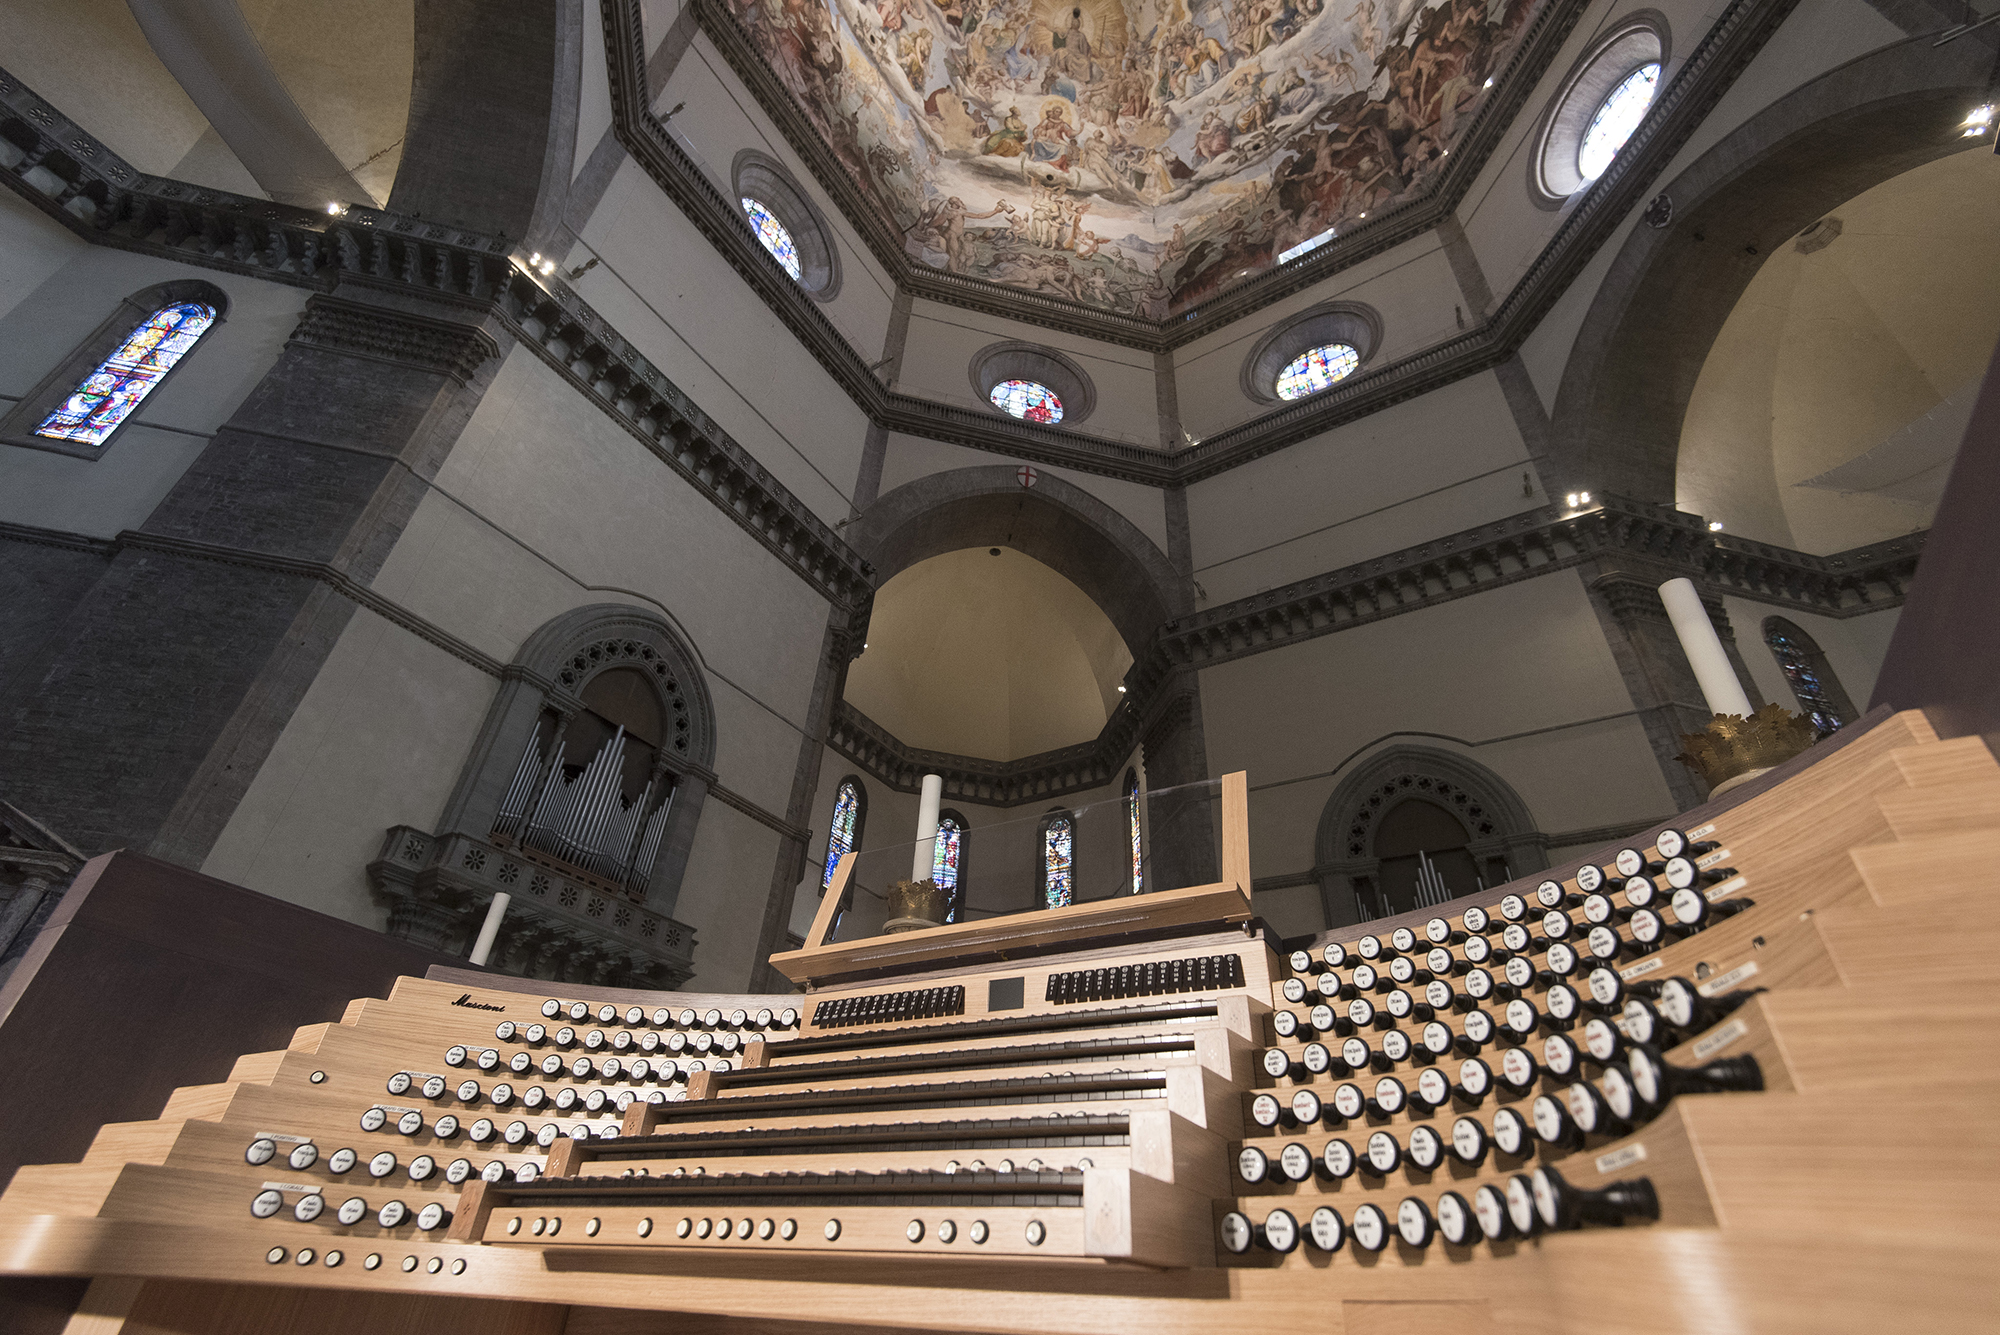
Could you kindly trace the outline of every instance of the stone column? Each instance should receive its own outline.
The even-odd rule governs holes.
[[[669,916],[673,915],[702,809],[714,776],[712,772],[691,769],[674,776],[672,803],[648,885],[645,905],[655,912]]]
[[[88,848],[130,847],[190,867],[203,860],[355,611],[340,587],[370,582],[394,546],[513,341],[496,320],[412,296],[343,285],[333,295],[313,297],[279,359],[34,657],[0,720],[0,770],[18,776],[16,797]]]
[[[1712,716],[1658,593],[1658,585],[1677,572],[1667,568],[1598,570],[1595,563],[1582,567],[1593,606],[1676,806],[1684,810],[1705,801],[1705,787],[1694,773],[1674,758],[1684,750],[1681,735],[1701,731]],[[1726,648],[1734,637],[1728,633],[1726,617],[1721,617],[1717,628]],[[1709,604],[1711,619],[1720,617],[1720,606]],[[1753,702],[1759,697],[1745,684]]]
[[[1220,792],[1197,788],[1174,791],[1208,779],[1200,703],[1193,674],[1184,672],[1170,678],[1141,729],[1141,748],[1148,778],[1148,832],[1151,842],[1147,884],[1157,891],[1214,883],[1218,875],[1217,834]]]

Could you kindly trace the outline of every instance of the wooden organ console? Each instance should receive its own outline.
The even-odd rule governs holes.
[[[510,1331],[1374,1332],[1974,1330],[1994,1321],[2000,1246],[1985,1207],[1997,1182],[1994,868],[2000,867],[2000,767],[1979,739],[1940,740],[1914,712],[1827,741],[1771,784],[1566,867],[1418,913],[1280,944],[1251,915],[1244,776],[1224,780],[1221,884],[828,945],[838,880],[804,949],[773,958],[803,993],[739,997],[578,989],[441,969],[298,1032],[286,1050],[243,1055],[226,1083],[179,1089],[154,1121],[105,1125],[82,1163],[22,1168],[0,1201],[0,1274],[94,1276],[73,1332]],[[61,1092],[13,1090],[10,1117],[44,1116]],[[78,1035],[79,1058],[100,1061],[131,1035]]]

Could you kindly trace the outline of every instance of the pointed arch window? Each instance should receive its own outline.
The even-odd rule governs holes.
[[[135,417],[141,405],[187,357],[200,340],[227,317],[228,300],[213,284],[196,280],[178,280],[149,287],[129,297],[0,419],[0,442],[96,459]]]
[[[1040,841],[1040,872],[1041,906],[1045,908],[1065,907],[1073,902],[1074,888],[1075,818],[1067,811],[1057,807],[1047,814],[1041,824]]]
[[[959,921],[963,900],[963,887],[966,850],[967,826],[963,816],[948,810],[940,813],[933,853],[932,879],[937,886],[951,894],[944,922],[949,923]]]
[[[1796,625],[1781,617],[1769,617],[1762,624],[1764,638],[1796,699],[1801,713],[1813,724],[1819,736],[1825,737],[1856,716],[1853,706],[1820,648],[1812,638]]]
[[[1142,828],[1139,781],[1135,769],[1128,769],[1124,784],[1127,826],[1129,835],[1131,866],[1131,893],[1136,894],[1143,893],[1144,883]]]
[[[841,858],[858,846],[865,820],[865,793],[858,779],[851,777],[843,780],[838,789],[829,832],[828,846],[822,880],[822,894],[829,887]]]

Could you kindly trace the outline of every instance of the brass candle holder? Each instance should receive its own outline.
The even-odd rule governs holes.
[[[1757,777],[1807,749],[1818,737],[1810,721],[1773,703],[1747,716],[1716,714],[1701,733],[1681,735],[1686,751],[1675,757],[1707,781],[1712,799]]]
[[[888,919],[884,926],[884,934],[894,934],[940,926],[949,910],[951,896],[930,879],[920,881],[900,880],[892,883],[886,895]]]

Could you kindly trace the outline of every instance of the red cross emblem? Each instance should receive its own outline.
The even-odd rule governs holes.
[[[1032,488],[1037,484],[1039,477],[1038,470],[1028,465],[1023,465],[1016,471],[1017,480],[1023,488]]]

